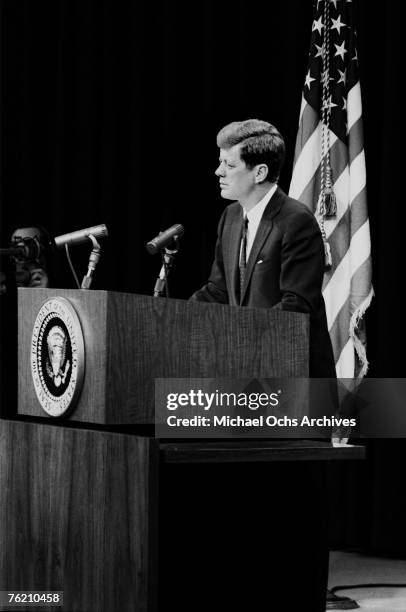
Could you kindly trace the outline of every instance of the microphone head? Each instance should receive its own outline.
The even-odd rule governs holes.
[[[99,225],[91,227],[86,230],[88,234],[92,234],[95,238],[103,238],[108,237],[108,229],[106,225],[104,224],[99,224]]]
[[[179,224],[175,224],[168,229],[161,233],[152,240],[146,244],[146,248],[149,254],[155,254],[159,252],[167,246],[171,242],[176,238],[182,236],[185,232],[183,225]]]

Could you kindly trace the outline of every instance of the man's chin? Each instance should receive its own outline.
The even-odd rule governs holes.
[[[220,194],[223,199],[234,200],[236,199],[226,190],[228,189],[221,189]]]

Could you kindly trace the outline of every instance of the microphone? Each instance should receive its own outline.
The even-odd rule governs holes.
[[[26,250],[24,246],[14,246],[16,247],[4,248],[0,248],[0,256],[13,257],[20,259],[26,258]]]
[[[13,257],[20,260],[27,260],[34,261],[39,258],[42,252],[43,248],[39,242],[36,238],[27,237],[15,242],[8,248],[0,248],[0,256],[8,256]]]
[[[88,241],[90,235],[94,236],[96,239],[100,238],[104,238],[108,236],[108,230],[105,224],[99,224],[101,225],[94,226],[84,229],[64,234],[60,236],[55,237],[54,241],[57,248],[63,248],[65,245],[72,246],[84,243]]]
[[[160,251],[165,247],[175,238],[182,236],[184,232],[184,227],[180,224],[175,224],[168,229],[161,233],[152,240],[146,244],[146,248],[149,254],[155,254]]]

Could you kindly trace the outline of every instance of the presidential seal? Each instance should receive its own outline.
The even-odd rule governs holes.
[[[43,410],[52,417],[61,417],[71,411],[76,403],[80,393],[84,377],[85,359],[83,335],[79,319],[71,303],[66,298],[56,297],[47,300],[41,307],[37,315],[34,325],[31,343],[31,366],[32,378],[37,397]]]

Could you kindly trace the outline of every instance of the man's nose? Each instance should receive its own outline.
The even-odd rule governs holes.
[[[223,164],[219,164],[219,165],[215,171],[215,175],[218,176],[224,176],[224,168]]]

